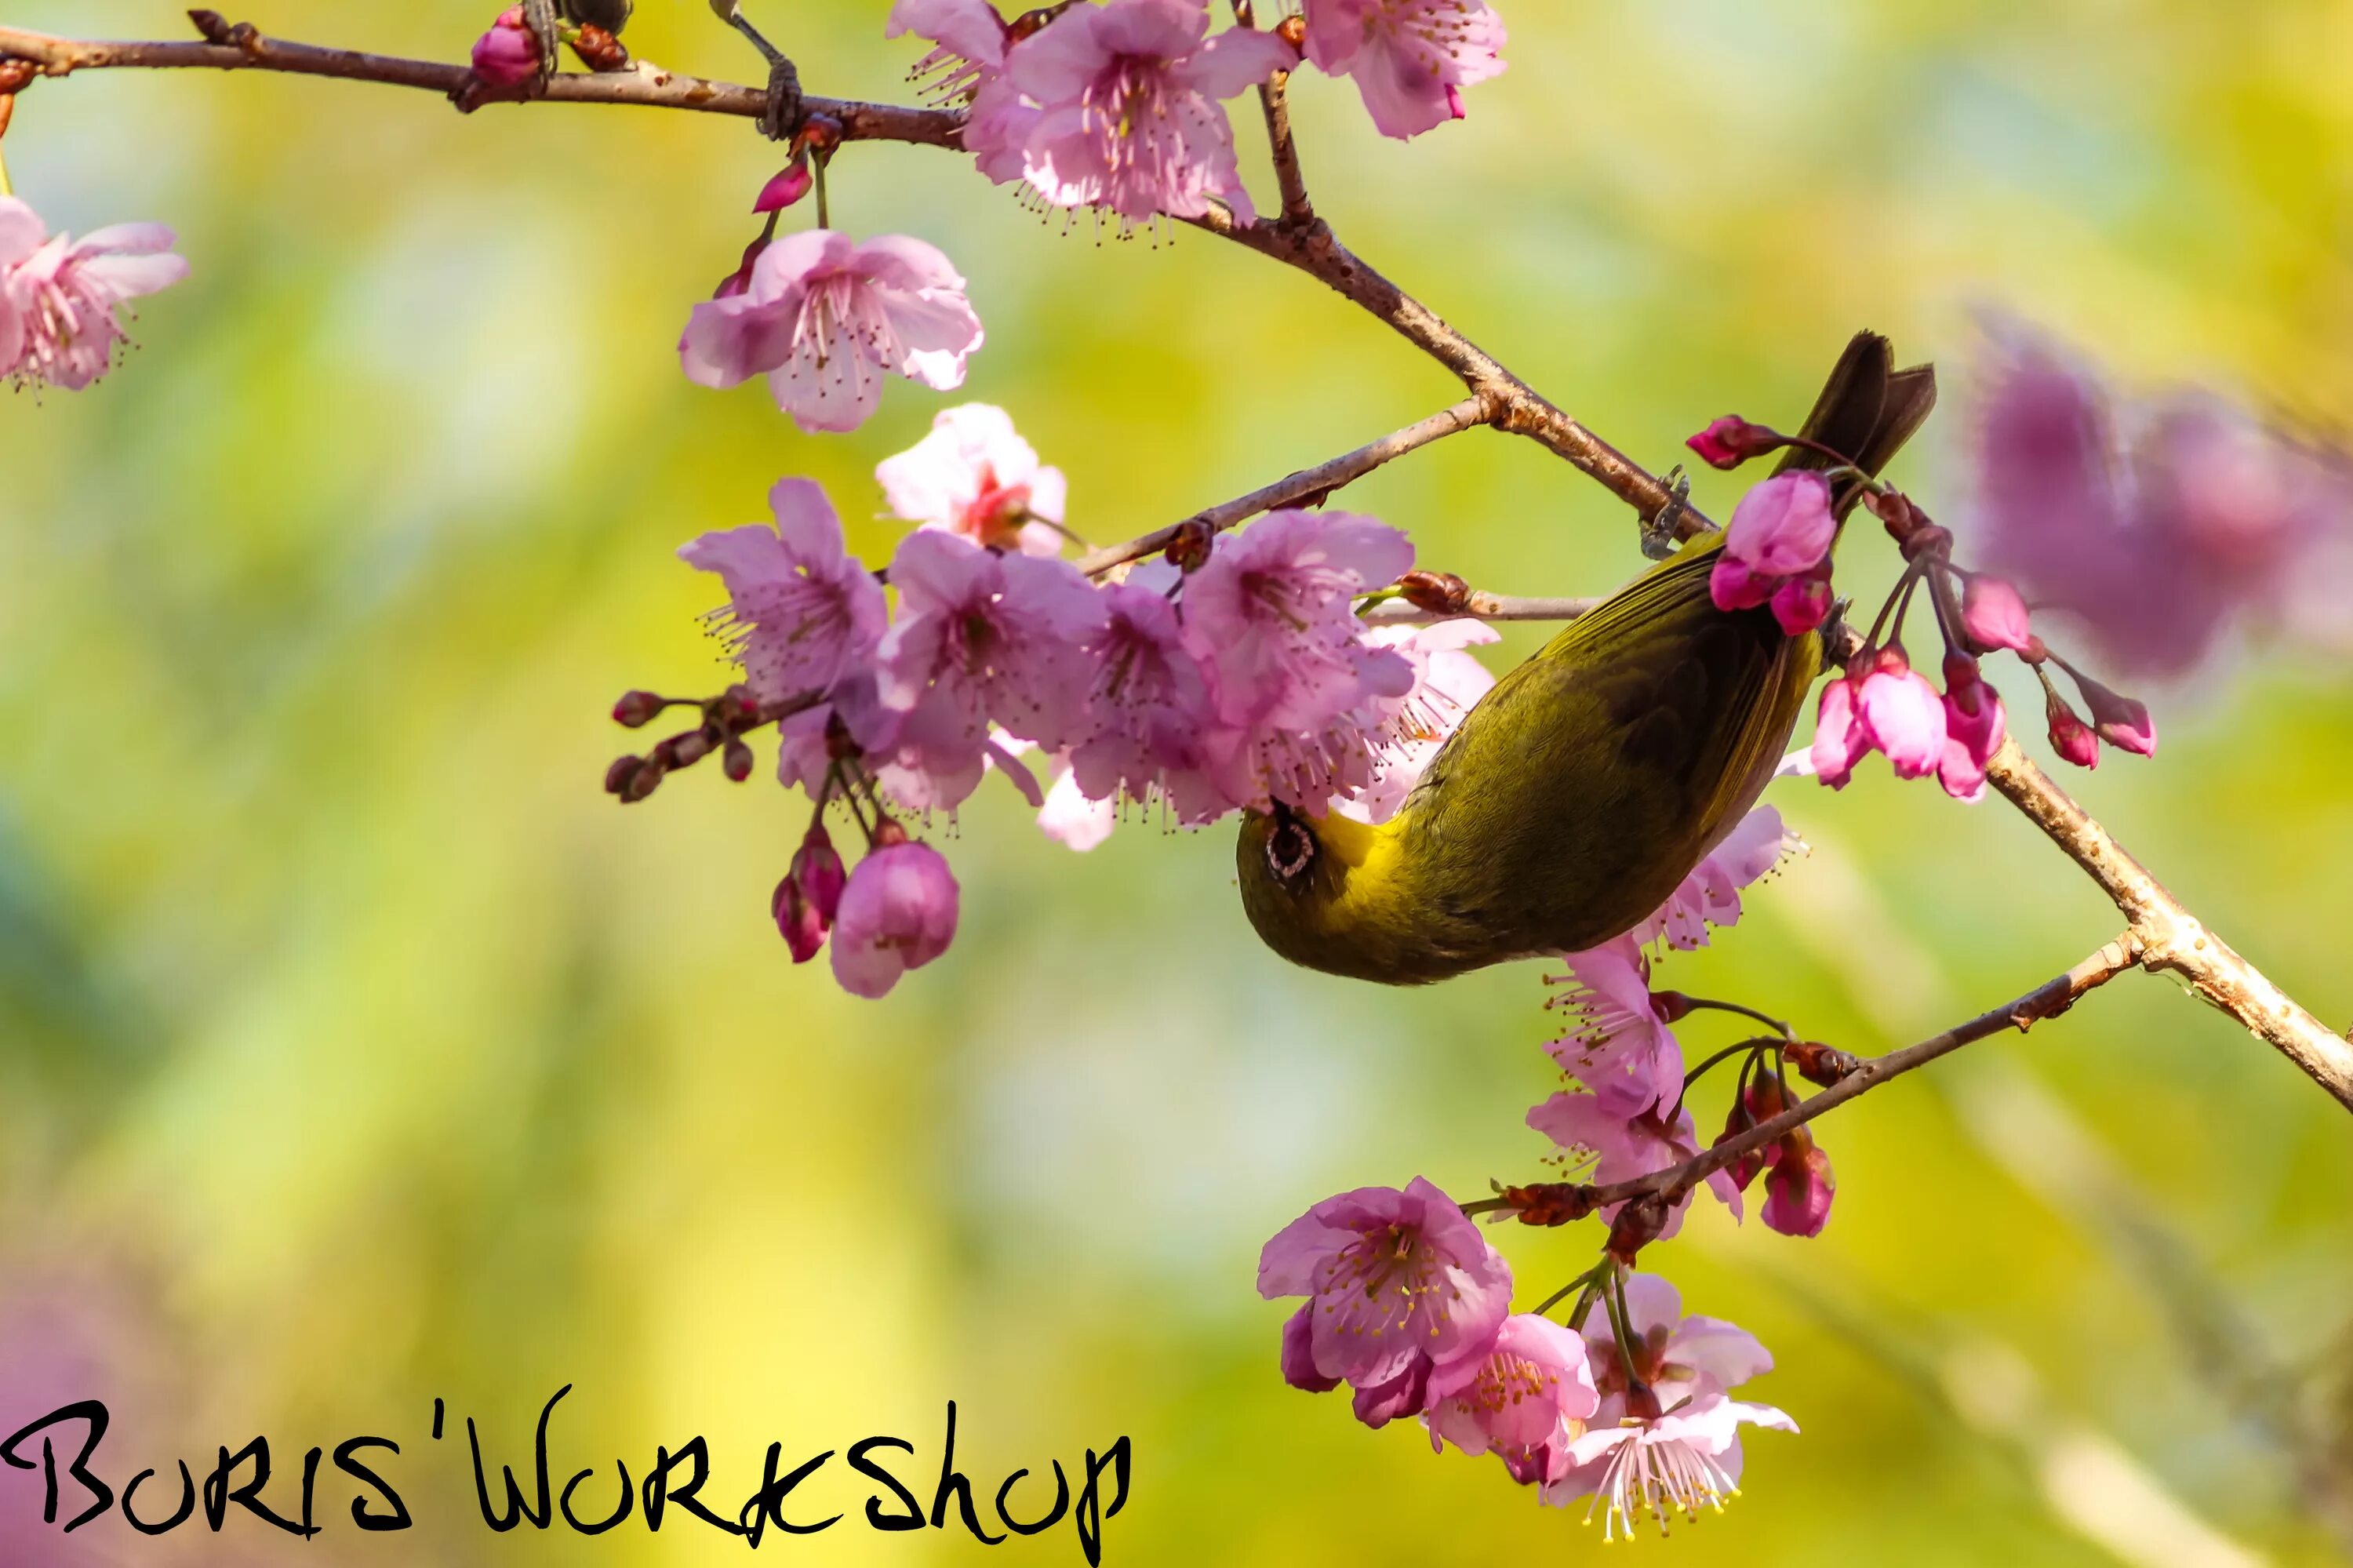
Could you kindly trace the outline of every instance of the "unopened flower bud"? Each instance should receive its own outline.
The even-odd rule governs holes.
[[[1214,531],[1205,523],[1193,518],[1178,525],[1165,552],[1165,557],[1170,564],[1189,574],[1208,563],[1213,547]]]
[[[1963,626],[1970,641],[1980,652],[2006,648],[2024,654],[2036,641],[2031,629],[2029,612],[2019,591],[2005,579],[1977,573],[1967,579],[1962,600]]]
[[[1660,1399],[1648,1383],[1637,1381],[1631,1383],[1625,1394],[1627,1418],[1640,1422],[1655,1422],[1662,1418],[1664,1412]]]
[[[796,158],[765,184],[754,202],[753,211],[759,214],[776,212],[795,205],[806,196],[814,185],[814,175],[806,155]]]
[[[896,846],[911,842],[903,827],[897,820],[885,816],[879,823],[871,838],[871,848],[876,850]]]
[[[1819,629],[1828,618],[1833,604],[1833,595],[1825,567],[1820,575],[1788,578],[1778,587],[1768,602],[1773,614],[1786,635],[1798,638]]]
[[[1588,1216],[1592,1211],[1592,1187],[1576,1183],[1561,1182],[1504,1187],[1500,1193],[1521,1224],[1546,1228],[1569,1224]]]
[[[2067,703],[2053,691],[2049,697],[2047,710],[2050,739],[2055,751],[2063,760],[2086,768],[2095,768],[2098,760],[2098,737]]]
[[[18,58],[0,59],[0,96],[12,96],[23,90],[32,83],[37,75],[37,68],[30,61]]]
[[[1945,556],[1949,555],[1953,536],[1947,529],[1929,522],[1914,508],[1915,524],[1901,541],[1901,552],[1906,560],[1917,560],[1925,556]]]
[[[1303,52],[1306,35],[1306,22],[1303,15],[1285,16],[1273,31],[1295,50]]]
[[[644,765],[644,759],[635,755],[626,755],[616,759],[608,768],[604,786],[607,794],[624,795],[633,777]]]
[[[624,694],[616,704],[612,711],[614,721],[626,727],[635,728],[641,727],[662,711],[667,705],[658,694],[644,690],[633,690]]]
[[[684,768],[698,762],[713,749],[713,743],[707,728],[683,732],[661,742],[656,748],[656,758],[667,768]]]
[[[1925,519],[1904,493],[1893,490],[1865,489],[1862,497],[1862,505],[1881,520],[1890,536],[1901,545]]]
[[[792,876],[828,926],[835,917],[847,879],[843,863],[832,845],[828,835],[821,826],[813,826],[792,859],[790,869]]]
[[[754,768],[754,758],[751,747],[739,738],[731,736],[725,744],[723,758],[723,772],[732,781],[740,783],[748,779]]]
[[[665,774],[665,768],[656,758],[647,758],[630,776],[620,792],[620,800],[625,803],[639,802],[650,796],[659,786]]]
[[[726,299],[742,295],[748,291],[754,264],[771,241],[765,235],[756,238],[747,245],[742,256],[738,269],[717,284],[713,292],[713,299]]]
[[[1610,1257],[1632,1266],[1641,1248],[1659,1238],[1673,1216],[1674,1211],[1661,1194],[1651,1193],[1624,1202],[1615,1216],[1604,1250]]]
[[[730,686],[719,700],[713,716],[725,726],[739,730],[752,727],[761,721],[763,715],[761,702],[747,684],[738,683]]]
[[[538,41],[524,23],[522,8],[519,5],[505,9],[472,47],[471,62],[475,77],[485,85],[497,90],[510,90],[537,77],[542,64]]]
[[[789,949],[795,963],[805,963],[816,956],[825,943],[829,923],[820,916],[790,873],[778,885],[772,897],[772,916]]]
[[[1460,615],[1466,608],[1470,588],[1464,579],[1452,573],[1427,570],[1412,570],[1398,578],[1398,585],[1402,596],[1416,608],[1435,615]]]
[[[1651,1009],[1661,1022],[1671,1024],[1679,1022],[1692,1011],[1694,1000],[1685,993],[1674,991],[1655,991],[1651,993]]]
[[[608,73],[628,69],[631,62],[628,49],[612,32],[594,23],[581,25],[570,44],[573,51],[585,66],[593,72]]]
[[[803,122],[796,141],[797,146],[820,154],[828,153],[839,145],[842,139],[842,127],[837,120],[824,114],[809,114]]]
[[[1788,1065],[1808,1081],[1820,1086],[1832,1086],[1861,1068],[1860,1059],[1848,1053],[1814,1042],[1796,1042],[1784,1046],[1784,1057]]]
[[[1828,1157],[1800,1128],[1782,1141],[1782,1153],[1766,1178],[1767,1198],[1760,1216],[1767,1227],[1785,1235],[1810,1237],[1818,1236],[1826,1224],[1836,1189]]]
[[[1711,422],[1704,430],[1687,439],[1686,446],[1713,467],[1721,470],[1734,470],[1750,459],[1788,445],[1788,439],[1770,428],[1747,421],[1736,416],[1725,416]]]
[[[2158,744],[2152,719],[2145,705],[2071,670],[2090,710],[2091,720],[2099,736],[2109,744],[2144,757],[2154,756]]]

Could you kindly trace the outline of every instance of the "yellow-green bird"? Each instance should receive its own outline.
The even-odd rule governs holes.
[[[1768,609],[1717,610],[1708,583],[1724,535],[1704,534],[1573,622],[1537,654],[1504,676],[1464,717],[1395,815],[1378,826],[1276,809],[1245,817],[1237,851],[1240,889],[1250,920],[1266,944],[1289,960],[1334,974],[1395,984],[1428,983],[1500,961],[1596,947],[1648,916],[1754,804],[1784,752],[1822,656],[1820,634],[1787,637]],[[1866,332],[1852,340],[1802,429],[1805,436],[1874,474],[1926,418],[1936,396],[1932,366],[1894,371],[1887,339]],[[1830,467],[1831,459],[1793,448],[1781,467]],[[1858,496],[1851,482],[1833,496],[1841,515]]]

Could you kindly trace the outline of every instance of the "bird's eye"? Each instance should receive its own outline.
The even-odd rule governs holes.
[[[1270,869],[1278,879],[1287,882],[1304,873],[1314,862],[1317,852],[1317,842],[1305,825],[1294,820],[1281,820],[1268,839],[1266,853]]]

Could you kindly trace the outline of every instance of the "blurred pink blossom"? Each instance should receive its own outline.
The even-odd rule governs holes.
[[[1177,613],[1164,594],[1130,579],[1101,590],[1106,620],[1088,648],[1092,661],[1089,736],[1073,750],[1071,776],[1087,799],[1110,803],[1121,795],[1144,800],[1171,774],[1182,774],[1202,767],[1203,731],[1212,717],[1208,680],[1192,652],[1184,646]],[[1220,801],[1214,815],[1229,808]]]
[[[965,281],[941,252],[923,240],[888,235],[856,244],[839,231],[817,229],[790,234],[766,246],[753,262],[744,291],[696,304],[679,345],[684,373],[699,385],[723,389],[765,373],[776,402],[805,432],[855,430],[879,406],[881,373],[895,373],[941,391],[962,385],[966,357],[982,344],[984,334],[965,293]]]
[[[1880,649],[1874,663],[1860,683],[1854,703],[1857,726],[1869,747],[1884,753],[1899,779],[1917,779],[1935,771],[1943,758],[1946,736],[1943,697],[1928,681],[1913,670],[1899,650]]]
[[[874,1000],[888,993],[904,972],[927,965],[946,950],[955,932],[960,890],[944,857],[926,844],[902,842],[873,850],[851,871],[841,896],[832,938],[832,964],[837,981],[854,995]]]
[[[1306,0],[1306,56],[1319,69],[1352,78],[1379,132],[1406,139],[1465,114],[1460,90],[1502,73],[1506,33],[1503,21],[1484,0]]]
[[[1301,1360],[1320,1379],[1345,1379],[1366,1391],[1489,1351],[1509,1310],[1511,1269],[1473,1223],[1437,1187],[1419,1176],[1405,1190],[1364,1187],[1319,1202],[1265,1244],[1257,1285],[1263,1298],[1309,1297],[1308,1354]]]
[[[1425,1420],[1435,1449],[1450,1441],[1468,1455],[1497,1454],[1514,1478],[1525,1484],[1542,1482],[1567,1467],[1568,1448],[1599,1405],[1585,1342],[1578,1334],[1544,1317],[1519,1313],[1504,1319],[1492,1349],[1484,1356],[1462,1359],[1432,1372],[1428,1384]]]
[[[111,369],[126,339],[119,315],[127,301],[158,291],[183,280],[189,270],[185,260],[170,251],[175,238],[171,228],[153,223],[102,228],[76,242],[64,233],[53,235],[30,206],[16,197],[0,196],[0,376],[71,390],[84,389]]]
[[[1205,40],[1209,16],[1202,0],[1111,0],[1109,5],[1073,6],[1006,56],[1006,78],[1041,111],[1026,141],[1027,175],[1053,206],[1103,207],[1130,223],[1145,223],[1160,213],[1185,219],[1204,215],[1214,198],[1247,223],[1255,214],[1237,168],[1231,128],[1220,103],[1296,62],[1293,48],[1273,33],[1236,27]]]
[[[1008,28],[1001,15],[986,0],[896,0],[883,29],[886,39],[911,33],[935,45],[909,72],[910,79],[930,79],[923,96],[936,103],[969,103],[983,86],[996,79],[1008,44]]]
[[[1660,941],[1673,948],[1691,950],[1708,945],[1710,927],[1734,926],[1743,912],[1738,890],[1758,882],[1802,845],[1775,808],[1761,805],[1750,810],[1694,869],[1656,913],[1634,927],[1629,935],[1636,946],[1646,948]]]
[[[2029,652],[2035,642],[2026,605],[2016,588],[2002,578],[1985,574],[1972,574],[1966,580],[1961,602],[1963,623],[1968,638],[1981,652],[2005,649],[2023,653]]]
[[[995,554],[945,531],[918,529],[902,539],[890,572],[900,597],[899,614],[877,650],[880,705],[898,718],[894,762],[928,777],[935,788],[917,805],[944,808],[958,804],[980,780],[991,720],[1019,738],[1059,750],[1083,735],[1091,667],[1082,649],[1101,633],[1106,609],[1092,585],[1065,561]]]
[[[1334,802],[1335,811],[1376,825],[1394,816],[1444,743],[1466,715],[1495,683],[1495,676],[1467,649],[1500,641],[1499,634],[1484,621],[1465,618],[1419,627],[1378,627],[1364,639],[1369,646],[1394,649],[1413,667],[1413,684],[1377,745],[1373,782]]]
[[[895,516],[955,533],[977,544],[1045,556],[1060,556],[1065,539],[1056,525],[1063,520],[1067,484],[1060,469],[1041,464],[1034,449],[1017,431],[1009,416],[998,407],[975,403],[946,409],[935,416],[932,429],[913,447],[882,461],[875,471]]]
[[[1650,1175],[1695,1158],[1700,1145],[1689,1109],[1677,1106],[1671,1123],[1662,1106],[1628,1117],[1614,1113],[1593,1093],[1558,1092],[1528,1111],[1527,1125],[1548,1137],[1569,1155],[1572,1167],[1590,1165],[1590,1173],[1583,1179],[1599,1186]],[[1739,1192],[1727,1172],[1719,1171],[1707,1177],[1709,1191],[1738,1217],[1743,1210]],[[1677,1202],[1660,1240],[1677,1234],[1689,1194]],[[1614,1217],[1621,1203],[1602,1210],[1605,1218]]]
[[[721,616],[753,692],[765,702],[778,703],[830,690],[842,676],[871,662],[886,629],[888,615],[883,590],[862,563],[847,554],[841,523],[819,485],[807,479],[780,481],[769,493],[776,525],[754,524],[704,534],[678,551],[688,565],[720,575],[732,601]]]

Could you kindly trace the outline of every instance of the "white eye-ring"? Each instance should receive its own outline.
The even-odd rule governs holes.
[[[1311,832],[1298,821],[1286,819],[1279,821],[1267,842],[1266,853],[1269,868],[1279,880],[1289,881],[1302,874],[1314,863],[1317,851],[1316,842]]]

